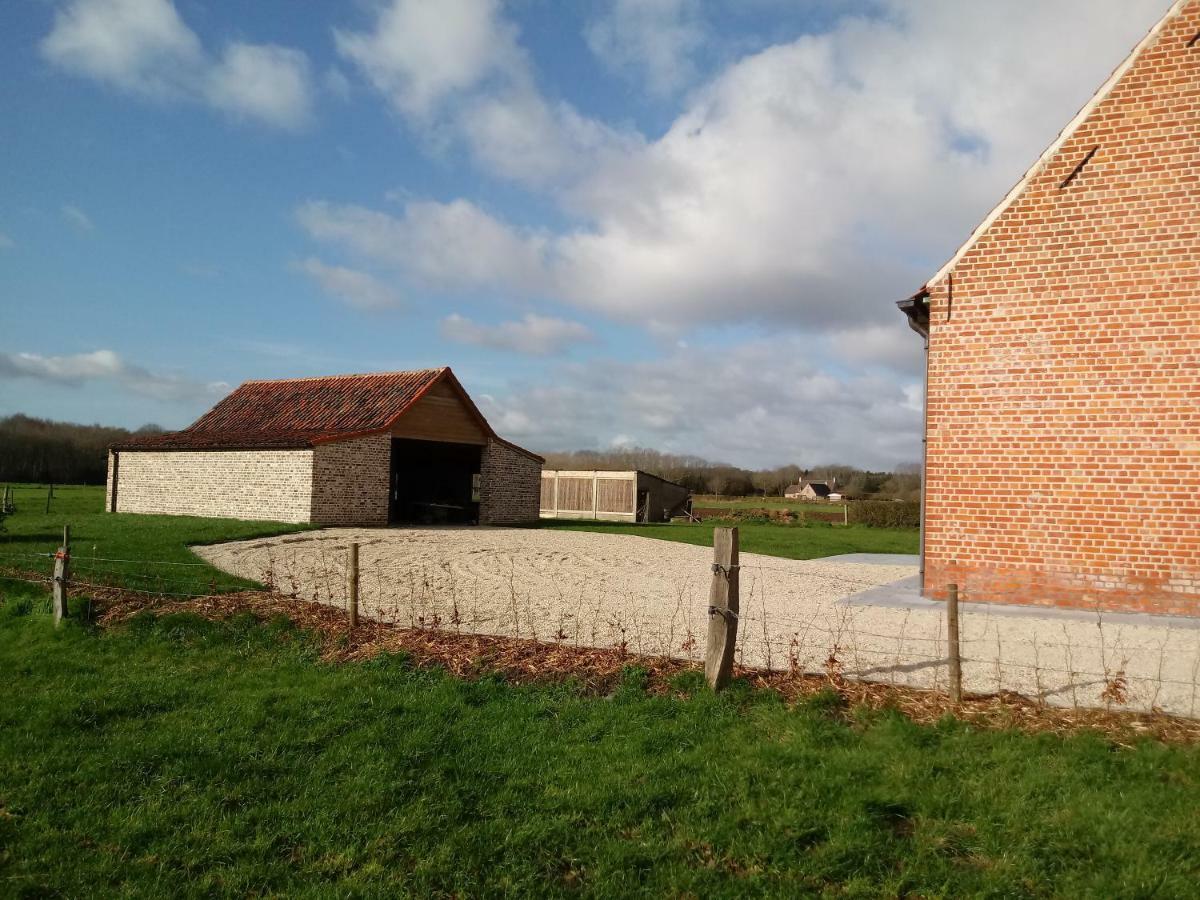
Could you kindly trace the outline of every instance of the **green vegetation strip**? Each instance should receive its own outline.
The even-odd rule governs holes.
[[[71,525],[73,579],[115,585],[138,590],[195,594],[252,587],[254,583],[230,575],[206,564],[189,550],[189,546],[291,533],[308,529],[306,525],[176,516],[145,516],[104,512],[104,486],[56,486],[47,512],[48,486],[18,485],[14,488],[15,514],[4,519],[0,533],[0,568],[26,570],[50,576],[53,562],[37,555],[51,553],[61,544],[63,525]]]
[[[73,624],[57,630],[30,607],[43,600],[25,587],[0,582],[0,662],[6,675],[5,702],[0,703],[0,894],[8,896],[708,896],[1189,896],[1199,878],[1200,752],[1144,742],[1126,751],[1093,736],[1060,737],[974,729],[949,719],[931,728],[894,714],[842,709],[831,696],[788,707],[771,694],[736,688],[715,698],[688,676],[673,697],[648,697],[634,671],[611,698],[587,697],[569,687],[513,687],[495,680],[465,681],[415,669],[396,656],[347,666],[321,664],[311,643],[285,621],[212,623],[190,615],[141,616],[124,628],[96,633]]]
[[[760,524],[737,522],[739,533],[741,551],[793,559],[811,559],[847,553],[917,554],[919,550],[919,532],[912,529],[892,529],[854,526]],[[564,530],[634,535],[711,547],[713,528],[723,523],[713,520],[700,524],[635,524],[588,521],[543,520],[542,527]]]

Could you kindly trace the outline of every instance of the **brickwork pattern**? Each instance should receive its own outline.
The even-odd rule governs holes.
[[[255,451],[120,451],[117,473],[117,512],[186,515],[289,522],[309,522],[311,513],[313,461],[313,450]],[[111,510],[112,459],[110,455],[109,497]]]
[[[1200,0],[1195,0],[1167,24],[1108,95],[941,282],[930,285],[930,325],[926,573],[927,593],[943,597],[946,583],[958,582],[969,600],[1094,607],[1176,614],[1200,614],[1200,44],[1188,45],[1200,31]]]
[[[489,440],[482,454],[480,500],[480,523],[493,525],[533,523],[539,521],[540,491],[542,463],[495,440]]]
[[[383,526],[388,524],[389,503],[391,438],[389,434],[378,434],[350,440],[320,444],[313,451],[313,465],[311,521],[318,524],[343,525]]]

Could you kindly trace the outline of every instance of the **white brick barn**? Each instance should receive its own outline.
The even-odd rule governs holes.
[[[108,511],[258,519],[336,525],[380,526],[397,523],[456,523],[513,524],[538,521],[542,458],[497,436],[449,368],[419,371],[245,382],[186,430],[134,439],[110,448],[106,505]]]

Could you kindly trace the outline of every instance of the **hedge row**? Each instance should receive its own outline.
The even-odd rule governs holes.
[[[916,501],[857,501],[849,504],[849,523],[876,527],[903,528],[909,527],[914,528],[920,527],[920,503]]]

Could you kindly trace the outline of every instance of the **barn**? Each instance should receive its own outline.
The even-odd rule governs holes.
[[[449,368],[244,383],[188,428],[181,431],[133,439],[110,448],[106,507],[109,511],[223,517],[332,525],[382,526],[405,523],[435,524],[452,523],[511,524],[537,522],[542,458],[497,436]]]
[[[1065,130],[939,272],[899,306],[927,343],[926,470],[923,522],[923,587],[926,594],[943,598],[949,583],[957,584],[969,600],[1189,615],[1200,615],[1200,189],[1200,0],[1178,0]]]
[[[540,514],[544,518],[585,519],[636,522],[664,522],[675,516],[690,511],[691,491],[686,487],[640,470],[620,471],[581,471],[547,470],[542,472]]]

